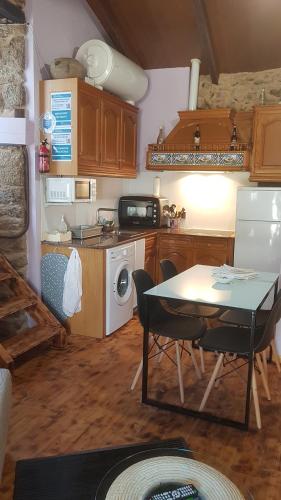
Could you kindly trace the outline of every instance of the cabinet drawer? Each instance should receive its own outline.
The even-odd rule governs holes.
[[[175,246],[179,248],[183,248],[192,247],[193,245],[193,238],[188,236],[180,237],[175,236],[171,235],[161,235],[159,238],[159,246],[161,247],[174,248]]]
[[[204,249],[209,248],[215,250],[226,250],[228,245],[227,243],[227,239],[223,238],[207,237],[195,237],[194,240],[194,246],[195,248]]]
[[[214,252],[214,248],[209,249],[207,248],[203,249],[203,248],[199,249],[194,250],[194,264],[208,265],[213,266],[220,266],[229,262],[227,262],[228,256],[227,258],[227,253],[222,250]]]

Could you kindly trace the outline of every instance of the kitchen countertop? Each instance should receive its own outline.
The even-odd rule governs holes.
[[[42,243],[54,246],[60,246],[67,247],[72,246],[78,248],[82,248],[105,249],[110,248],[144,238],[148,235],[159,234],[169,234],[175,236],[188,236],[213,237],[234,238],[236,234],[232,231],[209,229],[186,228],[182,229],[164,228],[155,229],[153,228],[146,229],[146,228],[124,228],[108,233],[104,233],[100,236],[98,236],[81,240],[79,239],[72,239],[71,241],[61,242],[57,242],[43,241]]]

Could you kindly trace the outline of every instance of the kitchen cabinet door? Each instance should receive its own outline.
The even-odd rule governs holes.
[[[102,139],[101,162],[101,167],[104,172],[108,173],[110,172],[117,175],[120,175],[120,156],[121,120],[121,110],[120,105],[113,100],[107,99],[102,101]]]
[[[120,167],[123,173],[128,173],[128,176],[136,177],[136,165],[137,143],[137,114],[136,110],[134,110],[123,108],[122,113],[121,143],[121,154],[120,159],[121,163]]]
[[[256,107],[254,112],[253,147],[251,162],[251,169],[250,180],[252,181],[269,182],[281,182],[281,143],[280,139],[281,135],[281,108],[278,104],[274,106],[268,106]]]
[[[160,266],[160,261],[163,259],[168,259],[172,261],[176,267],[178,272],[181,272],[193,266],[193,257],[192,238],[186,237],[174,237],[169,235],[165,236],[159,236],[158,247],[158,254],[157,258],[158,262],[157,271],[157,281],[160,282],[163,280],[161,271]]]
[[[154,282],[155,280],[156,282],[156,267],[157,245],[157,236],[155,235],[150,235],[145,238],[145,255],[144,270],[150,275]]]
[[[78,171],[79,175],[91,175],[97,172],[97,170],[101,170],[100,162],[101,152],[101,128],[100,124],[101,120],[101,100],[100,95],[93,92],[91,88],[83,86],[79,93],[78,102]]]
[[[224,238],[216,237],[218,238],[204,237],[194,237],[194,265],[196,264],[216,266],[220,266],[224,264],[232,265],[233,261],[233,240],[229,238]]]

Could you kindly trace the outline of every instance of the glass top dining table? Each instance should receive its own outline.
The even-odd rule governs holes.
[[[274,296],[276,296],[279,277],[278,273],[256,271],[256,276],[249,279],[234,279],[229,283],[219,283],[213,273],[216,267],[204,265],[196,265],[168,280],[157,285],[144,293],[146,304],[146,309],[144,333],[143,358],[142,402],[165,409],[194,416],[243,429],[249,429],[250,398],[254,352],[254,338],[256,314],[274,288]],[[225,309],[235,309],[249,311],[251,319],[251,336],[247,383],[245,411],[245,422],[239,422],[180,406],[157,401],[148,397],[148,346],[149,324],[149,297],[157,297],[161,299],[175,299],[197,304],[219,307]]]

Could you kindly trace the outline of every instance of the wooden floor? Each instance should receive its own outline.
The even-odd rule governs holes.
[[[133,393],[128,390],[141,353],[141,329],[135,317],[129,324],[105,340],[96,340],[73,335],[66,350],[43,349],[35,356],[16,368],[13,381],[13,403],[7,453],[0,496],[1,500],[12,500],[15,463],[18,459],[59,454],[108,446],[173,437],[183,437],[196,454],[197,458],[214,466],[229,476],[243,492],[251,492],[246,498],[281,500],[281,378],[273,364],[269,368],[272,402],[266,400],[259,384],[263,429],[258,432],[252,414],[251,429],[248,433],[160,410],[140,404],[140,383]],[[224,379],[212,394],[207,408],[229,416],[242,415],[242,407],[244,383],[236,374]],[[159,364],[154,363],[152,377],[153,394],[161,398],[167,397],[172,401],[179,401],[175,366],[166,359]],[[191,367],[185,372],[185,399],[196,406],[200,400],[208,379],[207,374],[198,385]],[[207,355],[208,370],[214,366],[214,355]],[[190,358],[186,362],[190,367]]]

